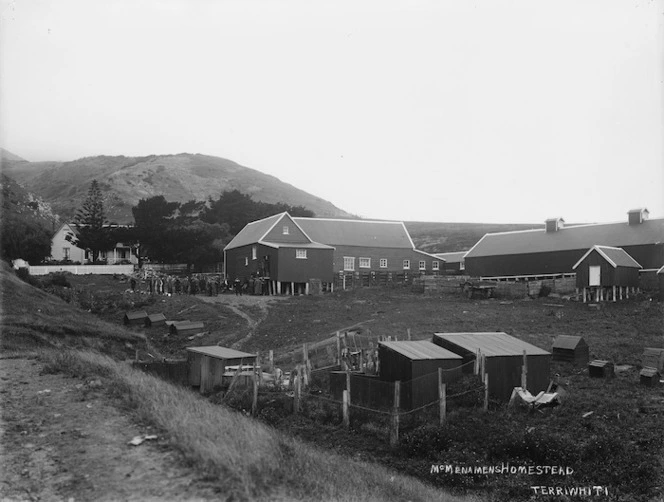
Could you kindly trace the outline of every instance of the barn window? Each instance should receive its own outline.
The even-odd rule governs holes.
[[[410,269],[410,260],[403,260],[403,269]]]
[[[282,231],[283,235],[289,235],[289,228],[286,224],[284,227],[283,225],[283,229]]]
[[[245,257],[245,266],[248,266],[249,264],[249,258],[247,257]]]
[[[420,261],[419,262],[419,270],[426,270],[426,261],[422,260]]]
[[[371,258],[360,257],[359,260],[359,267],[362,268],[371,268]]]
[[[433,261],[432,264],[432,270],[434,271],[438,271],[439,269],[439,262],[437,261]]]
[[[459,266],[459,270],[465,270],[465,261],[463,260],[461,260]]]
[[[253,246],[252,247],[252,260],[256,260],[257,258],[257,246],[255,245]]]
[[[296,249],[296,258],[299,259],[307,259],[307,250],[305,249]]]
[[[387,268],[388,264],[388,263],[387,259],[381,258],[379,264],[381,269],[382,268]]]
[[[347,271],[354,271],[355,269],[355,258],[353,257],[344,257],[344,270]]]

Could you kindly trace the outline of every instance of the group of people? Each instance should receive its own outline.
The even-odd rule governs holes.
[[[206,294],[209,296],[215,296],[231,289],[230,284],[219,275],[193,274],[189,276],[181,277],[161,273],[149,270],[144,270],[136,274],[132,275],[129,280],[132,293],[138,291],[150,294],[164,295],[185,294],[191,295],[202,294]]]

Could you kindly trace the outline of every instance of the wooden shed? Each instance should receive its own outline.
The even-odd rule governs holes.
[[[125,325],[136,325],[138,324],[143,325],[145,322],[145,320],[148,316],[147,312],[143,311],[134,311],[132,312],[126,312],[124,316],[123,321]]]
[[[151,314],[146,317],[144,322],[146,327],[150,327],[154,326],[165,325],[166,323],[166,316],[162,313],[158,313],[156,314]]]
[[[609,361],[605,360],[594,360],[589,363],[588,368],[589,376],[596,378],[611,378],[615,376],[615,371],[614,364]]]
[[[443,368],[443,382],[453,382],[461,377],[462,356],[428,341],[395,341],[379,342],[378,353],[380,364],[379,380],[390,382],[402,381],[400,405],[402,409],[412,409],[432,402],[438,399],[438,369]]]
[[[526,355],[527,379],[527,390],[534,394],[547,389],[550,381],[550,366],[551,354],[542,349],[502,332],[483,332],[478,333],[435,333],[432,342],[463,357],[462,364],[475,360],[478,353],[486,357],[486,370],[489,376],[489,396],[494,399],[506,401],[510,399],[514,387],[521,386],[522,369],[524,360],[524,350]],[[472,365],[464,365],[464,373],[470,373],[474,370]]]
[[[222,386],[223,382],[223,377],[227,366],[254,364],[256,360],[256,354],[247,353],[228,348],[217,346],[205,346],[201,347],[187,347],[189,383],[192,386],[199,386],[201,393],[211,392],[216,387]]]
[[[645,348],[642,357],[642,366],[654,368],[661,372],[664,370],[664,348]]]
[[[171,334],[178,335],[188,335],[195,334],[201,332],[204,328],[204,322],[176,322],[170,326],[169,330]]]
[[[635,293],[639,287],[639,271],[642,267],[623,248],[595,245],[586,252],[572,268],[576,273],[576,287],[582,291],[584,304],[588,299],[598,302],[610,299],[615,302],[619,299],[629,298],[630,293]]]
[[[580,366],[584,366],[588,364],[589,360],[589,348],[584,339],[580,336],[560,335],[554,341],[552,349],[552,357],[554,361],[559,361],[568,362]]]
[[[661,376],[658,370],[654,368],[647,367],[642,369],[640,373],[640,384],[647,386],[654,387],[659,385]]]

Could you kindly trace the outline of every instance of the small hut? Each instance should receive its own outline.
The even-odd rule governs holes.
[[[640,373],[640,384],[651,387],[659,386],[661,376],[658,370],[654,368],[647,367],[642,369]]]
[[[134,311],[132,312],[126,312],[124,315],[123,321],[125,325],[136,325],[138,324],[143,325],[145,322],[145,320],[148,316],[147,312],[143,311]]]
[[[144,322],[146,327],[149,327],[161,325],[166,325],[166,316],[162,313],[158,313],[156,314],[151,314],[146,317]]]
[[[617,299],[629,298],[629,293],[635,293],[639,287],[639,270],[643,267],[621,248],[606,246],[595,245],[586,252],[583,256],[572,268],[576,273],[576,288],[582,290],[584,303],[589,299],[597,302],[611,299],[614,303]]]
[[[614,364],[609,361],[605,360],[594,360],[589,363],[588,368],[589,376],[596,378],[613,378],[615,375]]]
[[[642,366],[654,368],[661,372],[664,370],[664,348],[645,348],[642,357]]]
[[[547,389],[550,381],[550,364],[551,354],[542,349],[502,332],[487,332],[483,333],[434,333],[433,338],[434,343],[463,357],[464,372],[473,372],[473,366],[465,364],[476,359],[478,353],[486,357],[486,371],[489,376],[489,394],[491,398],[508,401],[512,394],[514,387],[521,386],[522,372],[524,365],[524,351],[527,380],[527,390],[534,394]]]
[[[584,339],[580,336],[560,335],[554,341],[552,349],[552,359],[555,361],[560,361],[572,363],[573,365],[584,366],[588,364],[589,360],[589,348]]]
[[[224,382],[224,375],[228,366],[240,366],[254,364],[258,355],[243,352],[228,348],[217,346],[205,346],[203,347],[190,347],[186,348],[188,356],[187,360],[189,369],[189,384],[192,386],[199,386],[201,393],[211,392],[216,386],[222,386]]]
[[[177,335],[188,335],[195,334],[201,332],[204,328],[204,322],[178,322],[171,325],[169,329],[170,334]]]

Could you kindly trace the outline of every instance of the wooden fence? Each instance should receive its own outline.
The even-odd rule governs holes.
[[[334,278],[334,289],[352,289],[360,287],[378,287],[401,286],[408,286],[412,284],[414,279],[422,275],[418,272],[406,271],[401,272],[381,271],[356,271],[352,272],[338,272]]]
[[[28,267],[30,275],[38,276],[58,272],[67,272],[76,275],[85,275],[89,274],[106,275],[120,274],[123,275],[131,275],[134,271],[134,265],[128,265],[48,265],[30,266]]]

